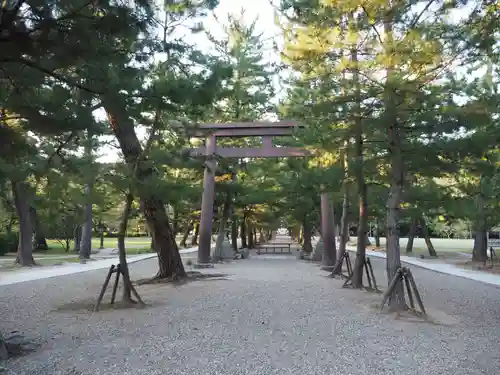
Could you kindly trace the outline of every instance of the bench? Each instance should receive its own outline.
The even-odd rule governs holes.
[[[257,253],[258,255],[263,254],[292,254],[292,252],[291,247],[292,243],[267,243],[269,244],[259,246],[257,249]]]

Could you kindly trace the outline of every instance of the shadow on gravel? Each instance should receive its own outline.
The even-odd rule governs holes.
[[[172,277],[163,279],[155,279],[157,278],[149,279],[141,279],[133,283],[139,286],[144,285],[150,285],[167,284],[175,286],[185,285],[185,284],[196,281],[205,281],[230,280],[227,278],[228,274],[218,273],[204,273],[193,271],[189,271],[191,272],[187,272],[187,277],[183,278]]]
[[[128,303],[125,303],[121,301],[117,301],[112,304],[108,301],[107,302],[103,301],[99,307],[99,313],[109,311],[124,310],[128,309],[135,310],[141,310],[153,307],[161,306],[163,304],[153,303],[147,303],[144,305]],[[56,307],[55,312],[90,312],[94,313],[94,307],[97,301],[88,299],[90,300],[79,301],[75,301],[64,304]]]
[[[157,307],[165,305],[168,302],[164,301],[158,302],[149,300],[148,295],[148,286],[152,287],[156,285],[162,285],[176,287],[196,281],[209,281],[228,280],[227,274],[215,273],[187,272],[188,277],[179,279],[174,278],[162,279],[149,279],[139,280],[133,284],[146,287],[146,290],[137,289],[140,295],[142,296],[146,303],[145,305],[120,301],[122,288],[121,282],[118,288],[117,299],[112,305],[110,302],[108,292],[105,296],[99,307],[99,313],[109,311],[124,310],[128,309],[133,310],[139,310]],[[58,312],[90,312],[94,313],[94,307],[96,303],[96,299],[91,298],[83,300],[75,300],[56,307],[53,311]]]

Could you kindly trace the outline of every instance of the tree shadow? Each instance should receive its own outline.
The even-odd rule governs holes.
[[[220,273],[203,273],[195,271],[188,271],[186,277],[178,277],[174,276],[167,278],[163,278],[141,279],[134,282],[134,284],[139,285],[148,285],[167,284],[175,286],[185,285],[185,284],[196,281],[209,281],[228,280],[228,274]]]

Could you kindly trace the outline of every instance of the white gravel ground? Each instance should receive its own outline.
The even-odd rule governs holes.
[[[162,374],[214,375],[219,374],[266,375],[270,374],[327,375],[443,374],[458,375],[500,374],[500,354],[496,346],[500,332],[500,294],[498,288],[463,279],[414,268],[414,273],[429,311],[439,317],[439,324],[414,323],[377,313],[371,306],[380,296],[340,288],[341,282],[327,278],[317,265],[296,260],[288,256],[262,256],[222,265],[204,272],[221,272],[229,274],[225,280],[201,280],[175,287],[171,285],[140,286],[139,290],[144,299],[153,305],[143,310],[116,310],[97,313],[60,310],[61,305],[70,302],[93,302],[105,275],[104,270],[23,283],[2,287],[0,294],[0,309],[3,331],[16,330],[38,337],[43,344],[40,351],[8,362],[9,374],[86,375],[105,374],[158,375]],[[156,272],[156,259],[132,265],[132,277],[137,278],[151,276]],[[384,261],[374,260],[374,264],[381,284]]]

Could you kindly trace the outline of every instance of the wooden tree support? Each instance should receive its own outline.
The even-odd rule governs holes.
[[[398,283],[404,283],[407,293],[410,304],[410,310],[419,315],[426,317],[427,315],[420,295],[417,288],[415,281],[411,272],[409,268],[405,267],[400,267],[397,271],[390,283],[388,288],[383,297],[381,307],[381,311],[385,305],[388,301],[395,288]],[[415,307],[414,296],[416,300],[420,311],[416,311]]]
[[[342,257],[340,268],[340,275],[341,279],[350,279],[352,276],[353,271],[352,269],[352,265],[349,253],[348,251],[345,251]],[[343,273],[343,270],[344,262],[346,267],[347,273],[347,275]]]
[[[372,291],[380,292],[377,285],[373,269],[370,258],[366,257],[365,258],[362,268],[365,270],[368,283],[368,287],[365,287],[365,289]],[[352,276],[353,278],[352,265],[351,267],[351,271],[347,279],[343,285],[343,288],[347,287],[352,286]]]
[[[113,274],[116,273],[115,281],[113,286],[111,300],[110,304],[114,304],[116,298],[116,294],[119,282],[120,275],[124,276],[122,269],[119,264],[117,265],[111,265],[110,267],[104,283],[102,287],[96,303],[94,307],[94,312],[98,311],[108,285]],[[128,279],[128,286],[130,290],[137,300],[138,304],[145,305],[132,283]],[[127,278],[124,277],[123,280],[125,281]],[[131,302],[136,303],[135,300]]]

